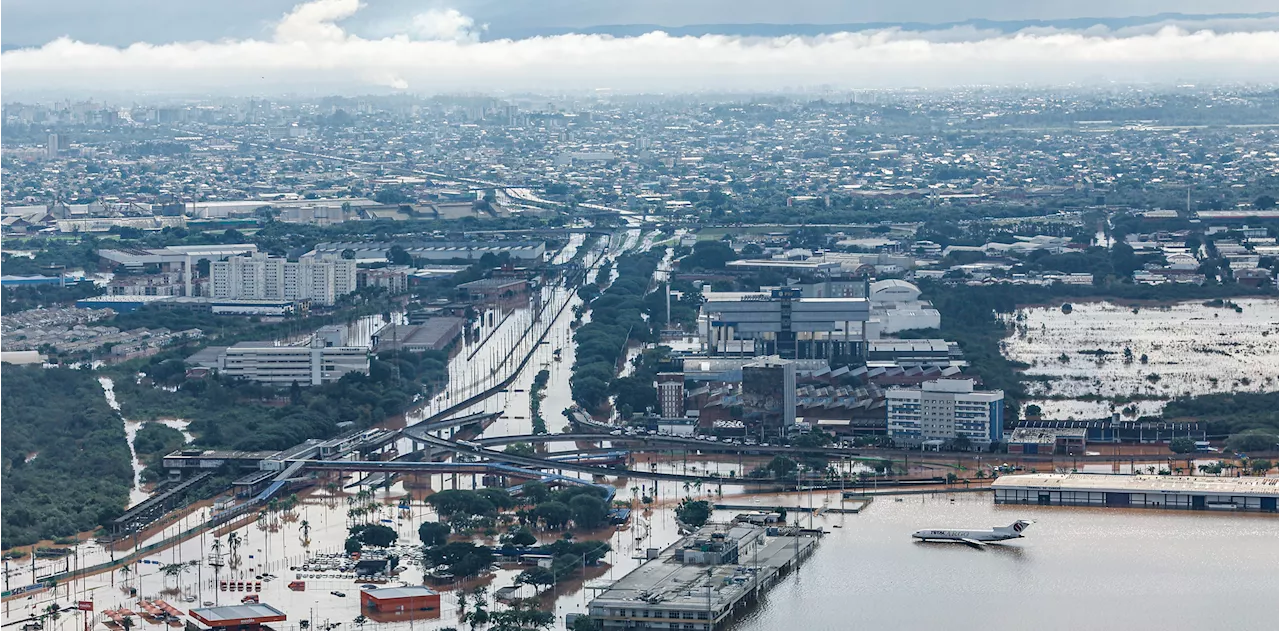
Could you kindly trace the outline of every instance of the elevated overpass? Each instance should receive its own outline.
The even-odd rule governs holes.
[[[617,435],[594,433],[566,433],[508,436],[476,439],[474,442],[482,446],[497,446],[517,443],[582,442],[607,442],[628,445],[646,447],[653,451],[677,449],[717,453],[750,454],[815,454],[833,458],[879,460],[884,458],[863,456],[857,451],[834,447],[809,447],[746,445],[717,442],[672,436],[646,435]]]
[[[589,474],[595,476],[632,477],[638,478],[685,482],[723,483],[728,482],[737,484],[773,486],[777,482],[772,480],[756,480],[744,478],[728,478],[713,476],[701,476],[633,470],[622,468],[608,468],[520,455],[483,448],[474,448],[452,441],[433,436],[421,424],[402,430],[405,436],[427,444],[434,448],[461,454],[466,454],[491,461],[501,462],[533,469],[549,469]]]
[[[528,478],[532,480],[550,481],[583,486],[594,486],[605,490],[611,502],[616,490],[612,486],[578,478],[548,473],[492,462],[443,462],[313,460],[296,462],[301,468],[311,470],[326,470],[380,472],[385,474],[400,473],[450,474],[456,473],[485,475],[490,474]]]

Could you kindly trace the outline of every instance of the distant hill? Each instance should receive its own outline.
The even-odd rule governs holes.
[[[605,25],[578,28],[564,27],[528,27],[508,26],[491,27],[484,35],[485,40],[508,39],[520,39],[571,34],[594,34],[618,37],[632,37],[660,30],[674,36],[720,35],[754,37],[807,36],[897,28],[906,31],[933,31],[964,27],[1013,33],[1030,28],[1051,28],[1079,30],[1100,26],[1113,30],[1170,21],[1234,20],[1280,18],[1280,13],[1265,13],[1186,14],[1180,13],[1163,13],[1147,16],[1100,18],[1077,18],[1046,20],[1000,20],[974,19],[956,22],[935,23],[915,22],[878,22],[831,24],[707,24],[680,26],[667,26],[652,24]]]

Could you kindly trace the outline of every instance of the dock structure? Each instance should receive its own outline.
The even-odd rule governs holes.
[[[1280,481],[1275,478],[1090,474],[1044,474],[1001,475],[991,486],[997,503],[1020,504],[1163,508],[1170,509],[1245,511],[1257,512],[1277,512],[1277,501],[1280,496]]]
[[[820,532],[796,528],[772,527],[736,522],[729,524],[711,524],[684,538],[610,586],[590,602],[589,615],[600,622],[602,630],[634,629],[711,631],[723,628],[785,574],[794,569],[817,548]]]

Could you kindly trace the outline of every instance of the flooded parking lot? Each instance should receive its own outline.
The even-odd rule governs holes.
[[[1001,344],[1006,358],[1031,365],[1025,372],[1029,397],[1026,403],[1040,405],[1046,418],[1099,418],[1132,404],[1135,415],[1159,413],[1165,401],[1178,396],[1237,391],[1268,391],[1276,389],[1275,374],[1278,327],[1276,299],[1238,299],[1220,308],[1197,301],[1165,306],[1132,306],[1103,302],[1073,304],[1069,310],[1060,306],[1023,308],[1010,317],[1015,331]]]

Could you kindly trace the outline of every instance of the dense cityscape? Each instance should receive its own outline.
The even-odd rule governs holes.
[[[1248,628],[1276,626],[1280,329],[1276,298],[1280,253],[1280,91],[1273,82],[1190,83],[714,92],[353,92],[331,96],[174,96],[5,98],[0,116],[3,409],[4,621],[29,631],[144,630],[164,625],[212,631],[479,629],[726,629],[922,627],[951,610],[960,629],[1006,628],[1034,614],[1045,598],[1097,599],[1095,628],[1201,627],[1230,607]],[[1169,578],[1201,586],[1216,606],[1142,617],[1132,599],[1179,597]],[[1023,601],[981,617],[962,576]]]

